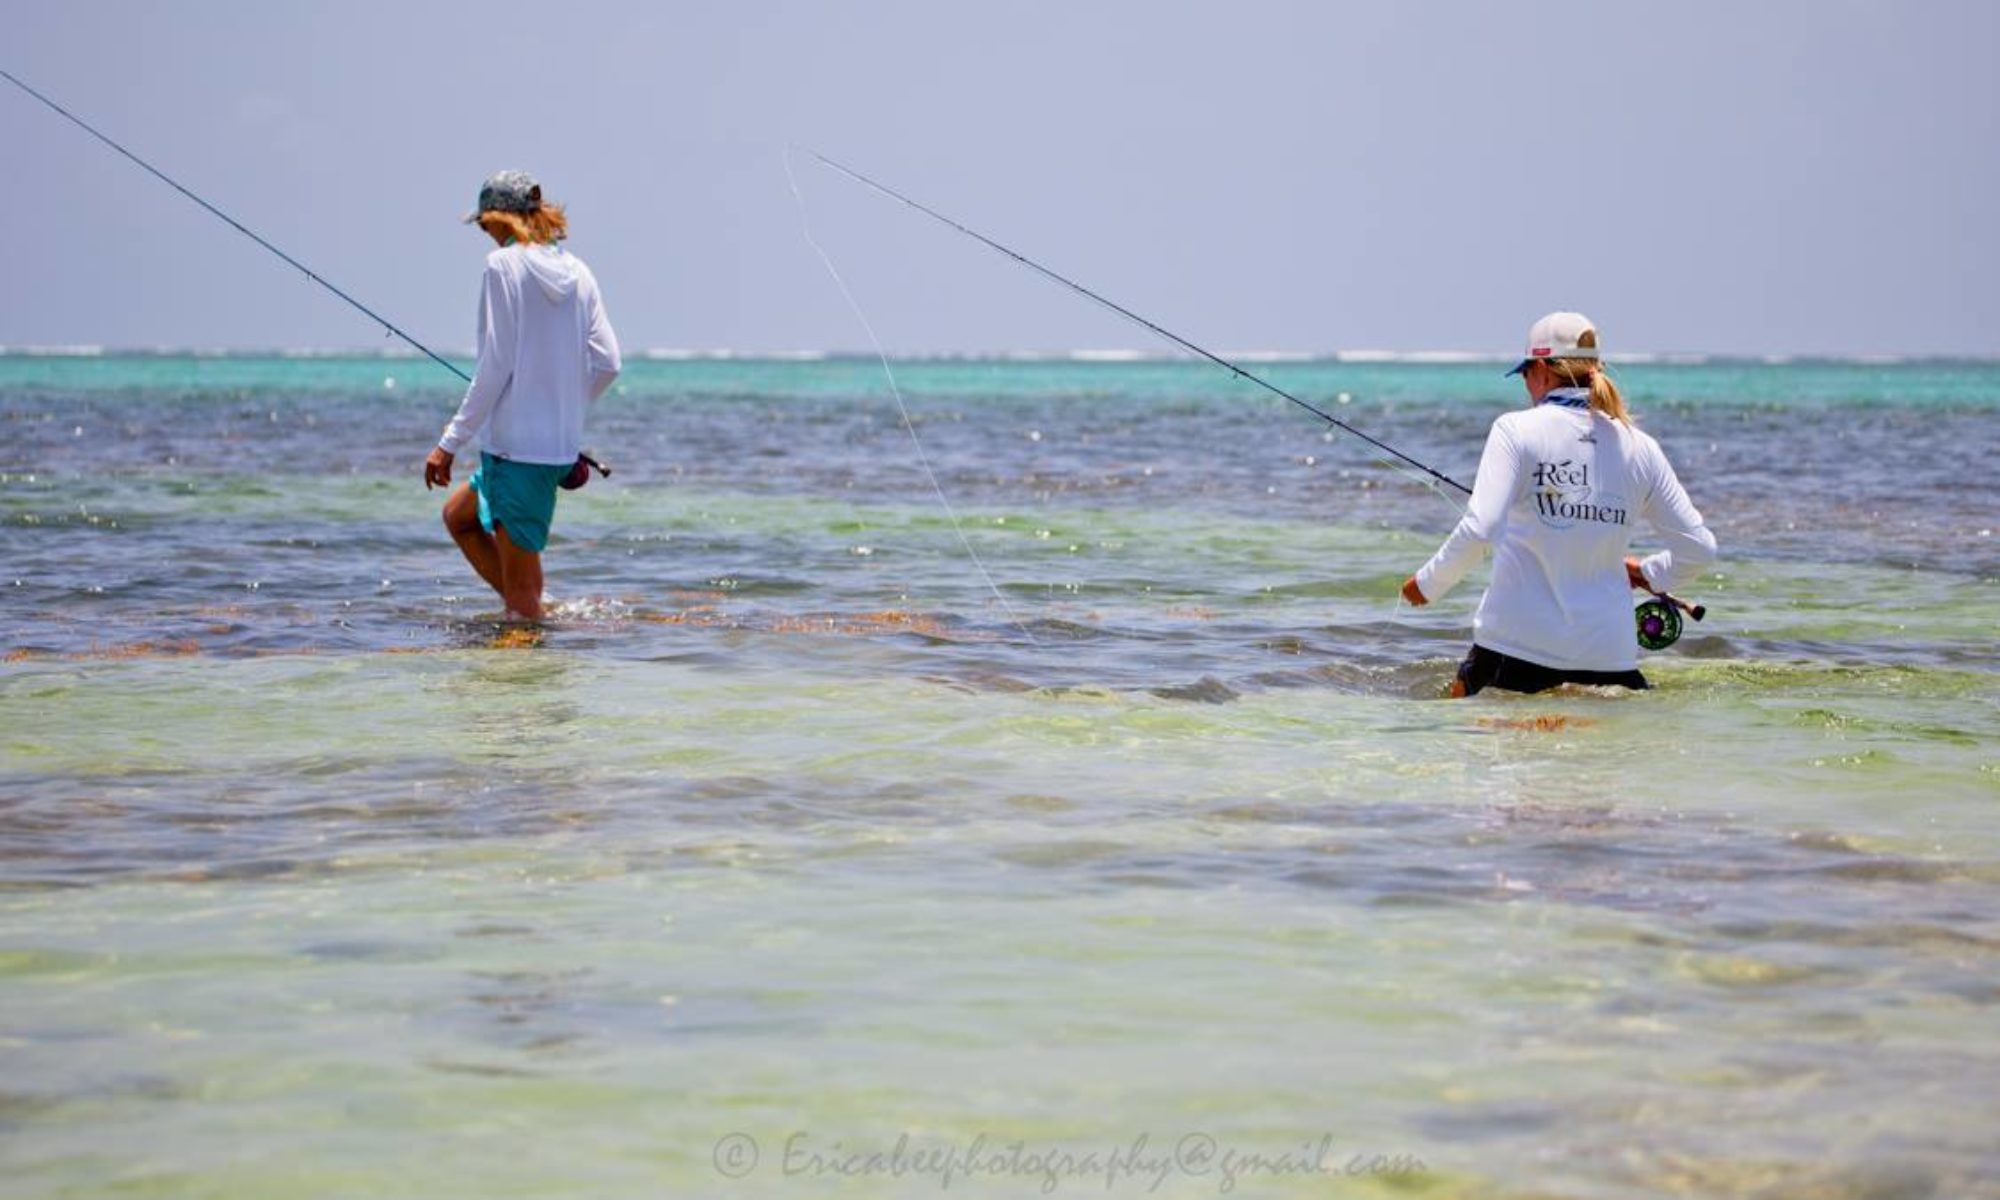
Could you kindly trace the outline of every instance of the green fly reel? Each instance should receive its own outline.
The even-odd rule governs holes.
[[[1634,610],[1638,645],[1646,650],[1657,651],[1673,645],[1681,636],[1683,625],[1681,616],[1674,605],[1664,600],[1655,598],[1640,603]]]

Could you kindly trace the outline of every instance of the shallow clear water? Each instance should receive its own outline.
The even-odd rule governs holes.
[[[0,356],[0,1148],[0,1194],[165,1196],[938,1194],[940,1174],[851,1156],[957,1149],[953,1194],[1106,1193],[1082,1158],[1141,1146],[1110,1194],[1525,1196],[1994,1195],[2000,951],[2000,712],[1997,513],[1979,468],[2000,452],[2000,368],[1978,365],[1629,366],[1621,378],[1723,541],[1725,561],[1697,590],[1711,614],[1646,666],[1654,693],[1434,701],[1464,643],[1476,586],[1420,613],[1396,606],[1395,587],[1450,528],[1452,506],[1283,403],[1194,364],[912,363],[897,368],[956,532],[872,363],[635,363],[592,427],[616,475],[564,500],[548,562],[559,615],[538,639],[505,629],[444,536],[416,468],[454,398],[436,366],[403,360],[55,359]],[[1282,385],[1468,480],[1488,421],[1518,396],[1490,367],[1328,364],[1271,366]]]

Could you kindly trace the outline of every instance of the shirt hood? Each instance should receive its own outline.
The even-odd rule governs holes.
[[[578,262],[557,244],[535,244],[522,247],[521,260],[529,276],[535,280],[545,298],[552,303],[562,303],[575,294],[580,274]]]

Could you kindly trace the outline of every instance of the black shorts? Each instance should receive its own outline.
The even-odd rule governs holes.
[[[1638,670],[1608,672],[1553,668],[1505,655],[1475,644],[1458,668],[1456,677],[1463,690],[1454,689],[1454,695],[1473,695],[1487,687],[1523,693],[1538,693],[1567,683],[1616,686],[1639,690],[1647,689],[1650,685]]]

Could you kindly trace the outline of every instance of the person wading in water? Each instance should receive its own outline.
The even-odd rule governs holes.
[[[1523,375],[1531,407],[1501,415],[1491,427],[1465,515],[1440,549],[1401,589],[1404,598],[1418,607],[1445,595],[1491,547],[1495,559],[1491,580],[1475,614],[1473,645],[1458,670],[1450,694],[1469,696],[1487,687],[1533,693],[1567,683],[1649,687],[1637,666],[1637,647],[1630,589],[1668,592],[1693,581],[1716,556],[1716,543],[1655,439],[1634,427],[1615,384],[1602,367],[1597,330],[1582,314],[1557,311],[1531,327],[1526,355],[1510,374]],[[1644,518],[1667,546],[1642,560],[1625,557],[1638,518]]]
[[[562,206],[544,203],[540,186],[526,171],[501,171],[483,183],[476,211],[465,219],[490,235],[498,247],[487,255],[478,314],[478,362],[460,406],[424,464],[426,487],[450,486],[455,455],[475,437],[482,443],[481,461],[469,480],[451,492],[443,507],[443,522],[472,567],[499,594],[510,619],[540,620],[544,611],[542,562],[559,487],[578,485],[571,475],[588,476],[580,452],[585,410],[609,388],[622,369],[619,347],[595,279],[585,262],[560,247],[568,229]]]

